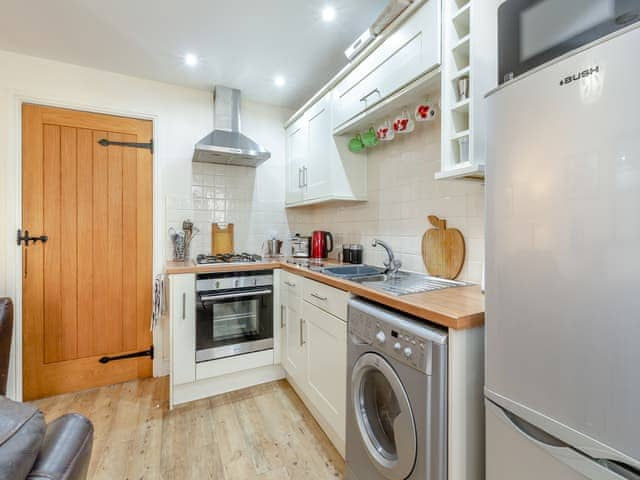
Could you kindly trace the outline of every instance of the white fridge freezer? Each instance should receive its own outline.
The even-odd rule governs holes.
[[[486,178],[486,340],[487,480],[562,479],[640,479],[640,30],[637,24],[503,85],[488,96],[488,143]]]

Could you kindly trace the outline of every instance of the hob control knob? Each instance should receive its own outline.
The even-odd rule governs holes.
[[[401,344],[398,342],[396,342],[393,347],[395,351],[400,351],[402,348]]]
[[[380,344],[384,344],[386,340],[386,336],[384,332],[383,331],[379,331],[376,335],[376,339]]]
[[[413,353],[411,348],[410,347],[406,347],[403,352],[405,357],[408,358],[410,358],[411,357]]]

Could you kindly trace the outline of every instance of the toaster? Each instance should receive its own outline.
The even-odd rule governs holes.
[[[298,258],[308,258],[310,255],[311,237],[304,237],[297,234],[291,237],[289,241],[290,245],[290,256]]]

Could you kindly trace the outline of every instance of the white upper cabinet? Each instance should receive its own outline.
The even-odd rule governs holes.
[[[347,149],[349,136],[333,136],[331,128],[332,120],[331,100],[333,92],[329,92],[311,106],[293,123],[286,129],[287,147],[286,169],[287,175],[286,206],[305,205],[334,200],[366,200],[366,153],[354,154]]]
[[[337,128],[357,115],[367,110],[426,72],[438,67],[441,61],[440,24],[440,0],[427,0],[419,9],[402,24],[356,67],[335,86],[333,129]]]
[[[307,132],[303,117],[289,127],[286,131],[286,200],[287,204],[293,204],[303,200],[302,167],[306,157],[307,145]]]
[[[306,119],[307,130],[309,139],[307,161],[303,168],[303,177],[305,185],[305,194],[307,198],[318,198],[324,196],[331,188],[331,168],[327,161],[335,150],[331,136],[327,133],[331,131],[331,118],[330,101],[326,97],[309,109]]]

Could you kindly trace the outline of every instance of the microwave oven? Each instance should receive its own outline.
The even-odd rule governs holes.
[[[504,83],[558,57],[640,20],[640,0],[506,0],[498,7],[498,84]]]

